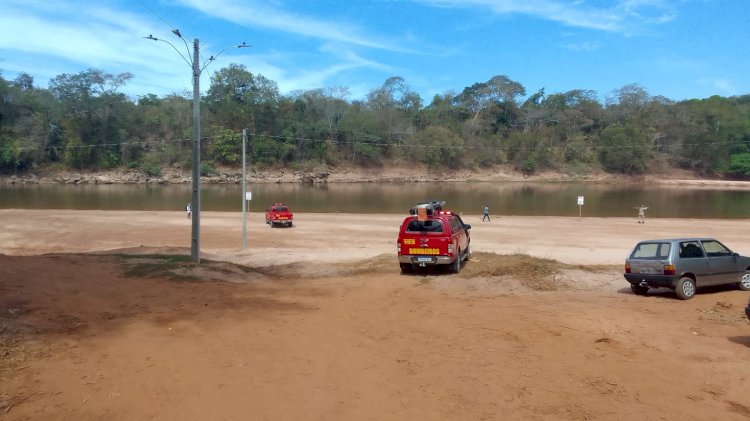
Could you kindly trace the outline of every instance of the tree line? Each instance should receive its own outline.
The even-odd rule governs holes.
[[[320,165],[369,167],[420,164],[435,168],[474,169],[506,164],[526,173],[549,169],[578,175],[601,170],[614,173],[641,174],[668,168],[685,168],[707,176],[750,177],[750,95],[674,101],[650,94],[636,83],[615,90],[602,102],[595,91],[582,89],[547,94],[543,88],[528,95],[524,85],[502,74],[459,91],[438,94],[428,104],[400,77],[391,77],[361,100],[350,100],[347,88],[338,87],[297,91],[281,95],[275,82],[234,63],[213,73],[209,89],[201,98],[202,174],[209,174],[220,166],[236,166],[242,162],[240,132],[248,128],[249,151],[254,167],[280,166],[303,169]],[[50,80],[48,88],[37,87],[29,74],[21,74],[12,81],[0,76],[0,173],[12,173],[41,169],[139,169],[150,175],[158,175],[165,166],[191,168],[192,94],[184,91],[160,97],[149,93],[134,99],[118,91],[134,77],[129,73],[113,75],[94,68],[75,74],[62,74]]]

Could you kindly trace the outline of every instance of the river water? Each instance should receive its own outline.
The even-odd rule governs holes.
[[[248,191],[253,192],[248,211],[259,212],[273,202],[284,202],[296,212],[406,213],[413,204],[421,201],[438,199],[447,201],[447,208],[467,214],[480,214],[484,205],[488,205],[493,215],[575,216],[606,217],[637,216],[636,208],[642,204],[650,208],[646,211],[647,217],[708,218],[736,219],[747,218],[750,214],[750,191],[741,189],[651,185],[542,182],[431,182],[421,183],[249,184]],[[183,210],[191,195],[191,185],[82,185],[37,184],[0,186],[0,209],[82,209],[121,210]],[[201,185],[202,209],[208,211],[242,211],[242,185]],[[583,196],[583,206],[578,205],[579,196]]]

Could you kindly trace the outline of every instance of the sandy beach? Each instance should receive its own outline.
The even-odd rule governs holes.
[[[242,249],[242,217],[240,213],[202,212],[201,265],[164,263],[163,254],[189,255],[191,223],[182,212],[3,210],[0,215],[0,420],[49,419],[249,419],[272,420],[323,419],[433,420],[466,419],[540,420],[545,419],[748,419],[750,415],[749,381],[750,325],[742,313],[748,294],[729,287],[702,291],[691,301],[679,301],[668,289],[641,297],[632,295],[620,272],[626,255],[638,239],[690,236],[714,236],[737,252],[750,256],[749,220],[649,219],[641,225],[633,218],[497,217],[482,223],[480,214],[463,216],[472,227],[473,257],[459,274],[400,274],[394,253],[400,215],[364,214],[297,214],[294,228],[269,228],[260,213],[250,213],[247,222],[248,249]],[[531,279],[525,275],[548,265],[533,258],[557,260],[554,270]]]

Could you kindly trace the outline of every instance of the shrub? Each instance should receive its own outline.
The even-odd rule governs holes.
[[[200,165],[200,175],[203,176],[213,176],[218,174],[218,172],[210,163],[203,161],[202,161]]]
[[[146,175],[150,177],[156,177],[161,176],[162,172],[161,171],[161,167],[154,162],[148,161],[141,164],[141,171]]]
[[[533,174],[536,168],[536,161],[532,158],[527,158],[527,159],[523,161],[521,167],[521,171],[525,174]]]

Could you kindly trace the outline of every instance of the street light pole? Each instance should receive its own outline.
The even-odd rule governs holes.
[[[192,202],[191,207],[193,214],[192,223],[191,258],[193,262],[200,263],[200,212],[201,208],[200,189],[200,79],[201,71],[199,61],[199,41],[196,37],[194,41],[192,70],[193,68],[193,135],[192,158]]]
[[[243,170],[242,189],[242,196],[243,203],[242,208],[243,218],[242,241],[242,248],[244,251],[247,247],[247,204],[248,204],[246,180],[247,180],[246,171],[246,130],[248,129],[243,129],[242,134],[242,166]]]
[[[204,69],[221,54],[231,48],[247,48],[252,47],[244,42],[242,44],[231,47],[226,47],[217,54],[210,57],[206,63],[201,68],[199,59],[200,55],[199,46],[199,39],[195,37],[193,48],[192,63],[187,60],[173,44],[168,41],[149,35],[145,39],[164,42],[168,44],[191,66],[193,75],[193,134],[192,157],[192,197],[191,201],[192,219],[191,248],[191,258],[193,262],[200,263],[200,212],[201,208],[200,189],[200,77]],[[187,43],[178,29],[173,29],[172,32],[184,42],[189,57],[190,53]]]

